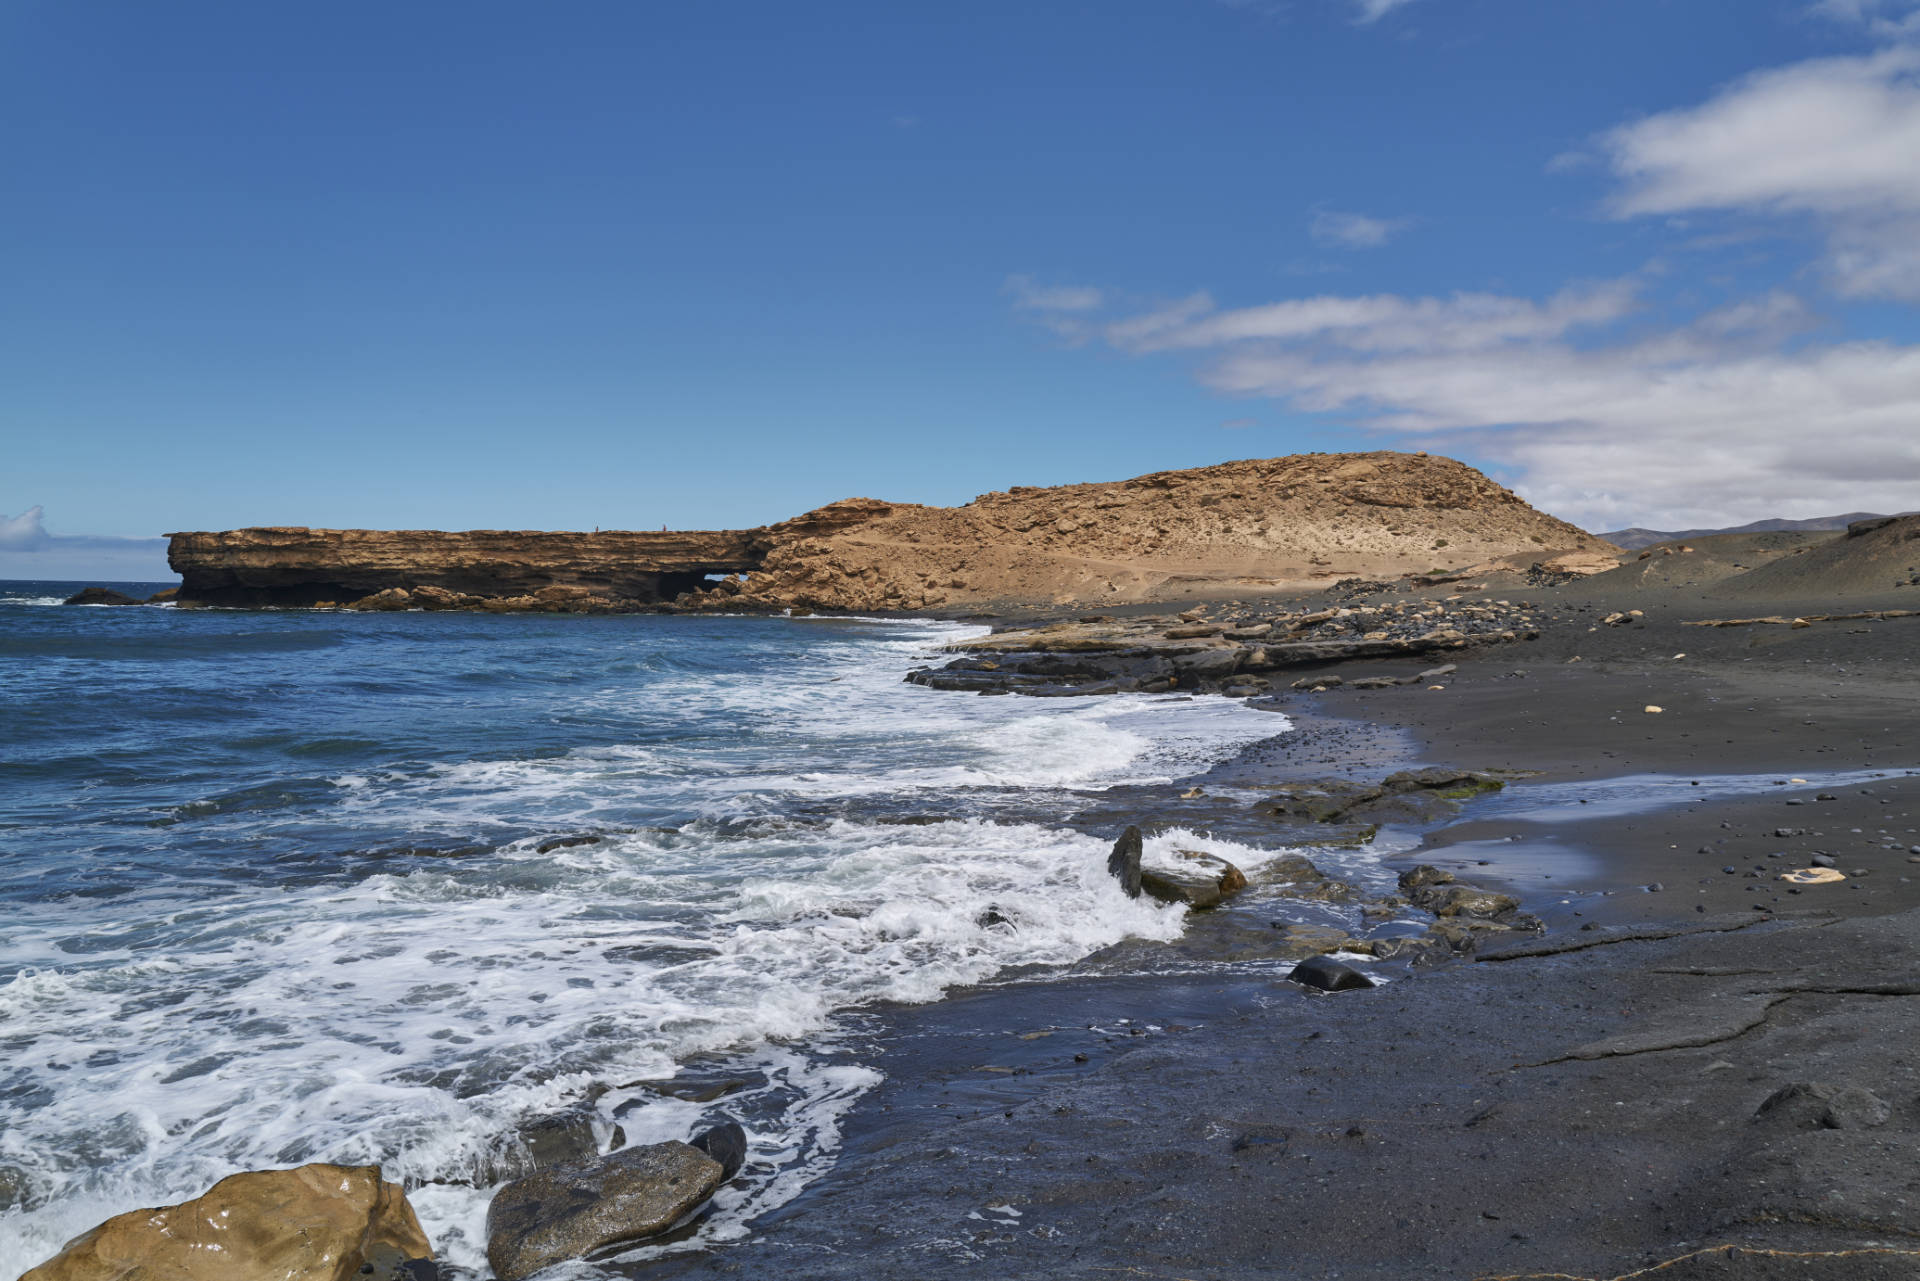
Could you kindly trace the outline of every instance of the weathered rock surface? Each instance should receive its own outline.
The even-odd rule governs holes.
[[[1143,874],[1141,864],[1143,848],[1142,835],[1138,827],[1129,825],[1123,832],[1110,853],[1107,866],[1108,872],[1118,880],[1128,897],[1136,898],[1140,896],[1143,886]]]
[[[712,1195],[726,1177],[722,1162],[688,1143],[671,1142],[622,1150],[606,1157],[558,1165],[507,1185],[492,1199],[487,1212],[488,1260],[499,1281],[517,1281],[555,1263],[580,1258],[662,1232]]]
[[[554,585],[580,589],[609,601],[726,609],[913,610],[1016,602],[1141,601],[1219,590],[1312,587],[1359,575],[1391,577],[1515,558],[1535,561],[1583,555],[1601,569],[1615,564],[1611,545],[1538,511],[1470,467],[1443,457],[1377,452],[1242,461],[1115,482],[994,492],[952,509],[851,498],[772,526],[730,531],[597,532],[336,530],[278,527],[172,534],[169,555],[186,603],[237,605],[345,605],[386,592],[431,587],[473,602],[423,608],[496,608],[484,602],[527,601]]]
[[[401,1187],[381,1180],[379,1168],[313,1164],[291,1169],[248,1172],[223,1179],[202,1196],[173,1206],[135,1210],[112,1218],[67,1244],[58,1256],[24,1274],[21,1281],[328,1281],[428,1281],[437,1274],[429,1244]]]
[[[1180,864],[1170,867],[1141,870],[1140,888],[1150,896],[1163,902],[1183,904],[1196,910],[1215,908],[1232,895],[1246,887],[1247,879],[1237,866],[1221,857],[1197,851],[1179,851]]]

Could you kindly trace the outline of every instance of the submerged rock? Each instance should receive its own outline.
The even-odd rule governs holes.
[[[379,1168],[312,1164],[292,1169],[246,1172],[222,1180],[200,1197],[171,1206],[136,1210],[118,1215],[68,1243],[58,1256],[24,1274],[20,1281],[316,1281],[428,1281],[438,1276],[431,1248],[400,1185],[383,1181]]]
[[[623,1150],[602,1158],[558,1166],[506,1185],[491,1201],[486,1215],[488,1261],[499,1281],[519,1281],[548,1266],[657,1235],[706,1200],[724,1182],[725,1168],[709,1154],[686,1143],[671,1142]]]

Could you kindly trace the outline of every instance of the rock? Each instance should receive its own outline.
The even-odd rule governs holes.
[[[247,1172],[225,1178],[200,1197],[172,1206],[135,1210],[110,1219],[69,1242],[57,1256],[22,1275],[21,1281],[324,1281],[426,1281],[436,1275],[431,1248],[400,1185],[383,1181],[379,1168],[312,1164],[290,1169]]]
[[[1428,864],[1420,864],[1399,874],[1398,883],[1403,893],[1430,886],[1452,884],[1455,878],[1452,873]]]
[[[1457,664],[1447,664],[1419,673],[1416,680],[1423,682],[1430,681],[1454,674],[1457,670]]]
[[[599,1153],[599,1144],[594,1125],[596,1114],[589,1106],[578,1106],[558,1112],[534,1117],[521,1123],[516,1129],[516,1137],[526,1156],[528,1173],[593,1157]]]
[[[666,1230],[713,1194],[724,1180],[724,1165],[687,1143],[670,1142],[623,1150],[602,1158],[553,1167],[507,1185],[491,1200],[486,1217],[488,1261],[499,1281],[519,1281],[550,1265],[649,1237]]]
[[[744,1128],[734,1122],[727,1122],[697,1134],[690,1142],[692,1146],[706,1153],[722,1166],[722,1181],[732,1179],[744,1165],[749,1145]]]
[[[390,588],[352,601],[345,606],[351,610],[366,612],[388,612],[410,610],[413,606],[411,592],[402,588]]]
[[[1280,933],[1282,947],[1294,955],[1303,957],[1337,951],[1354,950],[1355,942],[1343,930],[1322,926],[1299,924],[1276,920],[1270,923],[1272,929]]]
[[[1382,677],[1366,677],[1353,680],[1347,683],[1349,688],[1367,690],[1395,687],[1401,683],[1398,678],[1380,676]]]
[[[1144,884],[1141,862],[1143,848],[1142,836],[1137,826],[1130,825],[1116,842],[1109,856],[1107,867],[1109,874],[1119,880],[1128,897],[1139,898]]]
[[[1321,689],[1328,689],[1341,686],[1344,682],[1342,677],[1335,675],[1313,677],[1305,677],[1291,683],[1291,688],[1296,690]]]
[[[1288,980],[1319,990],[1332,992],[1375,987],[1374,981],[1357,969],[1321,954],[1301,962],[1287,975]]]
[[[1248,882],[1243,873],[1229,861],[1203,852],[1183,850],[1178,854],[1196,866],[1164,870],[1146,869],[1141,872],[1141,888],[1149,895],[1163,902],[1184,904],[1196,910],[1206,910],[1217,906],[1227,898],[1245,887]]]
[[[148,597],[145,603],[150,604],[160,604],[176,602],[179,594],[179,588],[166,588]]]
[[[1304,856],[1286,853],[1275,858],[1259,873],[1261,884],[1274,886],[1289,897],[1328,902],[1346,902],[1357,896],[1358,892],[1352,885],[1329,877]]]
[[[1755,1113],[1755,1120],[1793,1129],[1852,1129],[1875,1128],[1886,1124],[1892,1117],[1892,1106],[1868,1090],[1858,1086],[1836,1087],[1821,1083],[1799,1082],[1782,1087],[1760,1104]]]
[[[1814,853],[1808,861],[1815,867],[1828,868],[1837,868],[1837,860],[1834,856],[1823,853]]]
[[[1222,630],[1219,626],[1209,625],[1191,625],[1165,629],[1161,634],[1168,639],[1190,639],[1211,637],[1219,634]]]
[[[128,606],[146,603],[138,599],[110,589],[98,587],[87,587],[67,598],[64,603],[68,605],[89,605]]]
[[[1456,884],[1440,887],[1430,887],[1412,896],[1414,903],[1440,917],[1469,917],[1484,920],[1495,918],[1517,910],[1520,905],[1517,898],[1462,884]]]

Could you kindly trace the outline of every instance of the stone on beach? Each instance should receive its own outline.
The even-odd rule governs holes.
[[[1374,982],[1358,969],[1322,955],[1309,958],[1295,966],[1287,976],[1289,980],[1321,991],[1334,992],[1375,987]]]
[[[135,1210],[118,1215],[68,1243],[59,1255],[24,1274],[21,1281],[327,1281],[427,1281],[437,1275],[430,1246],[400,1185],[383,1181],[379,1167],[312,1164],[290,1169],[244,1172],[221,1180],[202,1196],[173,1206]]]
[[[553,1167],[507,1185],[493,1198],[486,1215],[488,1261],[499,1281],[519,1281],[548,1266],[647,1238],[666,1230],[712,1195],[724,1180],[725,1167],[706,1152],[686,1143],[670,1142],[622,1150],[606,1157]]]

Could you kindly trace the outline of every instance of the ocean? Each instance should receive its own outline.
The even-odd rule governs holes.
[[[1072,964],[1126,938],[1173,939],[1181,910],[1123,896],[1104,868],[1111,839],[1065,823],[1090,797],[1189,776],[1287,728],[1286,718],[1221,698],[1020,699],[934,691],[903,683],[904,671],[979,628],[922,620],[231,611],[59,606],[81,584],[0,582],[0,1276],[11,1277],[110,1214],[187,1198],[237,1170],[320,1161],[375,1163],[402,1182],[443,1260],[484,1272],[484,1211],[504,1143],[524,1120],[584,1106],[603,1139],[654,1142],[737,1118],[753,1140],[748,1171],[718,1196],[696,1239],[736,1240],[832,1165],[842,1117],[880,1078],[847,1021],[876,1003],[937,1001],[948,988]],[[675,1098],[658,1083],[696,1075],[745,1082],[719,1097]],[[1179,832],[1155,840],[1222,850],[1248,866],[1268,853]]]

